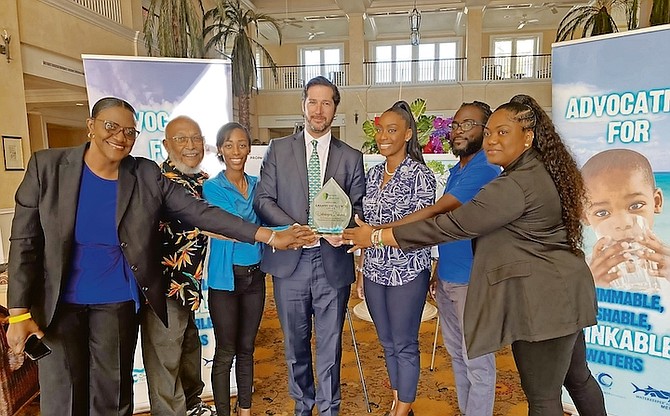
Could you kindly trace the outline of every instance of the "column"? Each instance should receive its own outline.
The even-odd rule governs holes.
[[[482,46],[483,11],[483,7],[479,6],[469,6],[467,16],[465,49],[466,63],[466,80],[482,80],[482,75],[481,63],[483,44]]]
[[[349,80],[348,85],[363,85],[365,82],[364,71],[364,67],[363,63],[365,59],[364,40],[364,22],[362,13],[349,13],[349,23],[348,27],[349,31],[349,49],[348,58],[350,64],[349,69]]]

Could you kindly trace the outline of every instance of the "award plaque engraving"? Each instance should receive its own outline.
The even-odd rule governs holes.
[[[313,199],[312,205],[314,224],[317,233],[322,234],[341,234],[345,228],[349,225],[352,213],[352,207],[351,202],[348,196],[335,180],[331,177]]]

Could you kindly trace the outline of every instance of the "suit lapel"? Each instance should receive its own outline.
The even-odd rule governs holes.
[[[74,233],[75,221],[77,212],[78,198],[84,161],[84,153],[89,144],[74,148],[58,167],[58,210],[57,217],[60,222],[61,235],[64,247],[70,247],[74,237]],[[68,258],[70,253],[65,253]]]
[[[341,145],[342,145],[340,141],[334,137],[331,137],[328,159],[324,176],[324,184],[331,178],[333,177],[338,170],[339,164],[342,156]]]
[[[130,202],[136,183],[136,160],[131,155],[122,160],[119,170],[117,196],[116,225],[118,231],[121,221],[124,216]]]
[[[293,154],[295,158],[295,162],[297,169],[297,173],[302,185],[306,199],[308,199],[309,191],[308,189],[307,174],[306,149],[305,144],[304,133],[299,133],[293,136],[293,142],[292,144]]]

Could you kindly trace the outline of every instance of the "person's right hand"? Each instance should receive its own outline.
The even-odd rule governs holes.
[[[33,319],[27,319],[27,320],[12,324],[10,324],[7,333],[7,338],[8,344],[14,354],[19,354],[23,352],[26,340],[30,335],[35,334],[41,339],[44,335],[44,334]]]
[[[312,229],[307,225],[301,225],[295,224],[286,229],[281,231],[277,231],[274,241],[272,242],[272,246],[278,249],[296,249],[303,246],[315,244],[318,238]]]
[[[589,266],[593,275],[596,286],[610,287],[611,282],[621,277],[621,273],[616,266],[630,258],[630,254],[624,252],[624,247],[621,242],[613,242],[612,237],[606,236],[598,240],[594,246],[590,261]]]

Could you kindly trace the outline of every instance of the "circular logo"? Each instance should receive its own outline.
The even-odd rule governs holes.
[[[611,387],[613,384],[613,380],[612,376],[606,373],[599,373],[596,378],[597,378],[598,383],[605,387]]]

